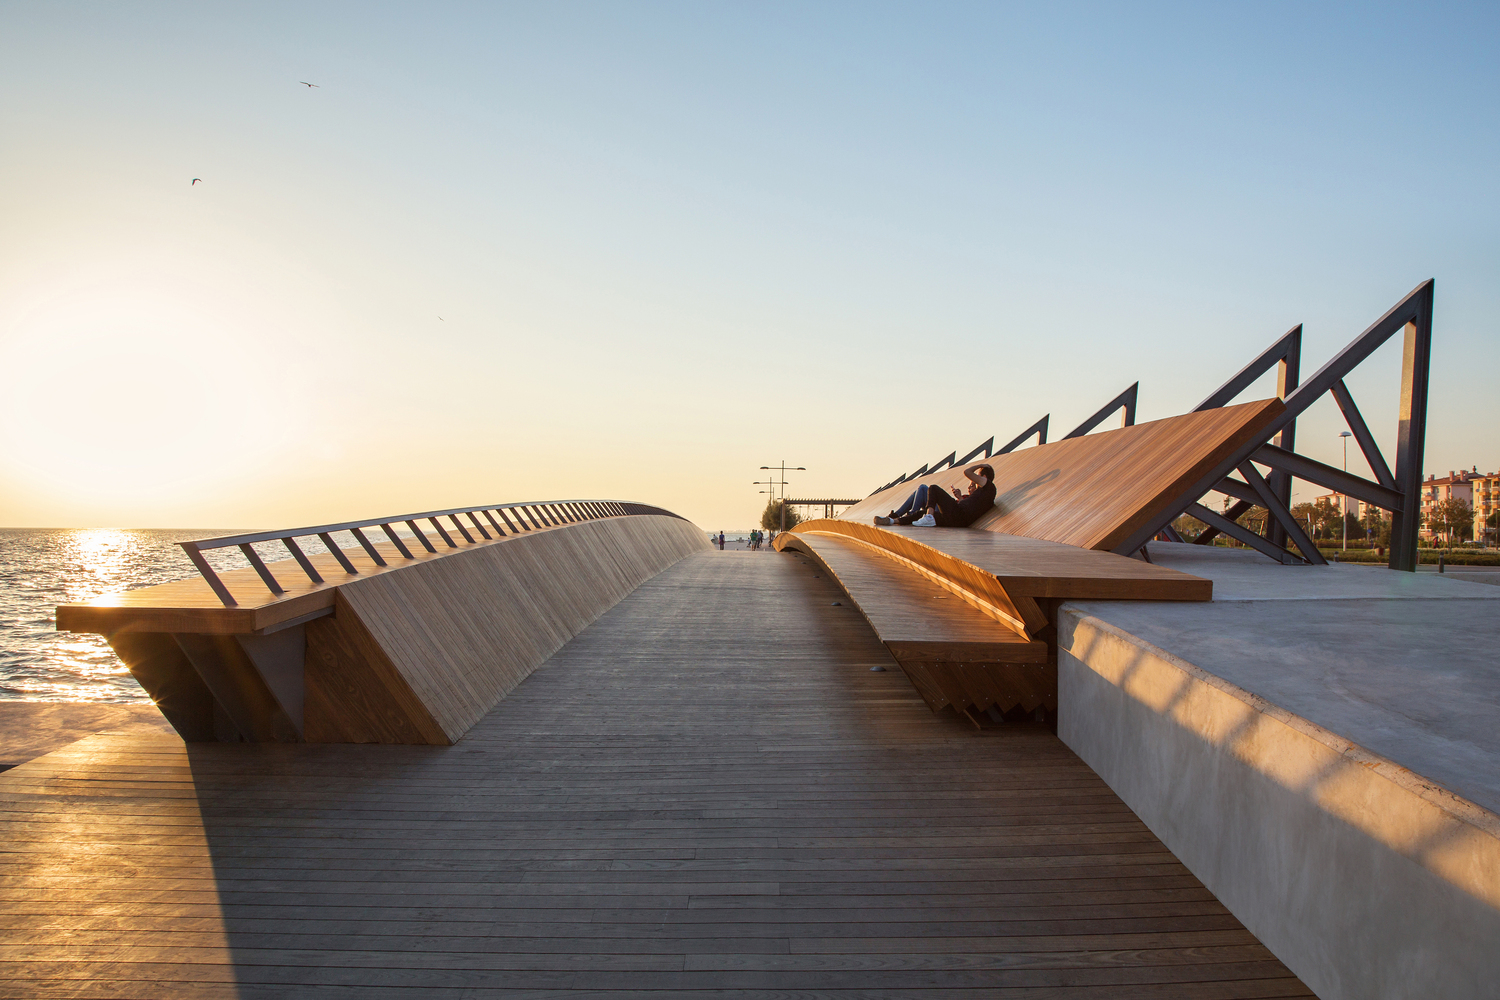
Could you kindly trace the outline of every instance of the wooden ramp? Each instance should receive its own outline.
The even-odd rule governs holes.
[[[1239,448],[1257,437],[1286,408],[1280,399],[1270,399],[1182,415],[1034,447],[984,460],[996,468],[997,508],[974,523],[973,529],[1064,543],[1088,549],[1111,550]],[[960,469],[949,469],[880,491],[842,513],[838,519],[867,524],[899,505],[921,483],[947,489],[968,484]]]
[[[1018,725],[983,731],[929,712],[897,672],[871,673],[889,654],[819,568],[770,553],[695,553],[632,592],[535,671],[454,747],[193,743],[166,737],[95,737],[0,775],[1,996],[177,1000],[566,998],[804,1000],[1141,1000],[1222,1000],[1312,995],[1161,844],[1099,778],[1042,726]]]

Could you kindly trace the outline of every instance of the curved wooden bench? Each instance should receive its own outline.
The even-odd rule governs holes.
[[[1056,662],[1045,641],[1030,639],[970,604],[962,596],[848,536],[819,532],[785,535],[784,548],[806,553],[844,590],[933,712],[950,706],[977,724],[977,716],[992,708],[1002,713],[1019,705],[1029,712],[1038,707],[1056,710]]]
[[[798,550],[816,559],[845,590],[934,712],[950,706],[973,721],[992,707],[1003,713],[1013,707],[1057,709],[1055,613],[1062,602],[1071,599],[1208,601],[1212,599],[1212,581],[1128,557],[1056,542],[967,528],[882,527],[836,518],[805,521],[775,540],[778,551]],[[970,638],[981,633],[987,637],[1009,632],[1011,646],[989,637],[982,649]],[[1047,650],[1044,664],[1034,658],[1037,645]]]
[[[879,527],[839,519],[812,519],[777,537],[777,549],[797,545],[796,539],[821,535],[844,537],[953,593],[994,620],[1028,638],[1047,627],[1052,618],[1048,606],[1067,599],[1211,601],[1213,581],[1123,556],[1054,542],[963,528]]]

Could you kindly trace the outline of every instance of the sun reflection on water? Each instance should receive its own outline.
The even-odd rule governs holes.
[[[55,631],[55,606],[188,577],[195,572],[175,543],[225,532],[122,529],[0,529],[0,700],[91,702],[144,702],[149,700],[101,635]],[[222,568],[232,568],[238,555],[215,558]]]

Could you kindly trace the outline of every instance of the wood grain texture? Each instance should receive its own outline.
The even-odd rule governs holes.
[[[301,677],[306,705],[299,721],[309,742],[390,742],[451,743],[548,656],[637,585],[684,556],[709,546],[703,532],[687,521],[668,515],[638,514],[585,521],[571,518],[563,507],[537,507],[534,516],[556,526],[485,543],[476,531],[465,544],[410,561],[395,558],[383,572],[326,574],[330,581],[302,598],[330,602],[334,613],[305,623],[306,651]],[[267,608],[278,612],[294,605],[274,600],[259,608],[197,608],[195,622],[211,626],[207,632],[140,632],[144,624],[182,623],[179,607],[151,607],[151,600],[176,599],[191,589],[186,582],[123,594],[108,605],[71,606],[82,616],[69,623],[115,627],[110,642],[184,736],[198,741],[216,738],[215,711],[227,709],[239,731],[253,739],[297,733],[262,708],[276,705],[250,661],[223,629]],[[237,679],[233,692],[256,697],[214,698],[211,689]],[[196,664],[182,653],[202,652]]]
[[[801,553],[823,570],[861,613],[934,713],[950,707],[977,726],[992,709],[1002,714],[1018,707],[1030,712],[1039,707],[1055,712],[1058,705],[1056,654],[1046,641],[1028,640],[958,597],[955,593],[898,564],[878,550],[846,536],[821,532],[785,535],[784,551]]]
[[[437,551],[431,552],[409,539],[407,545],[413,558],[406,558],[376,531],[366,533],[387,565],[380,566],[361,548],[342,548],[341,553],[358,572],[350,576],[331,552],[306,556],[324,582],[312,583],[293,558],[266,564],[285,592],[280,595],[271,594],[254,570],[249,567],[222,572],[219,577],[239,604],[227,608],[199,576],[57,607],[57,628],[61,631],[89,632],[110,635],[132,632],[243,634],[270,628],[334,606],[337,587],[393,573],[408,567],[450,558],[475,549],[504,545],[512,540],[574,525],[557,514],[557,524],[544,520],[541,512],[531,513],[522,531],[511,519],[520,520],[519,508],[512,508],[508,519],[499,511],[511,534],[486,538],[471,529],[469,541],[449,524],[444,527],[457,547],[449,547],[426,522],[419,526]],[[622,509],[599,514],[608,518],[627,516]],[[277,546],[267,542],[262,548],[273,552]],[[192,569],[184,556],[184,573]]]
[[[639,587],[554,655],[454,746],[185,745],[167,737],[96,736],[0,775],[0,992],[3,996],[236,1000],[287,998],[735,1000],[976,1000],[980,998],[1218,1000],[1312,995],[1159,842],[1095,774],[1042,726],[1014,725],[979,733],[952,717],[932,717],[901,676],[867,669],[889,656],[853,607],[832,607],[840,592],[802,561],[769,553],[698,552]]]
[[[99,731],[126,732],[142,731],[159,734],[171,734],[173,729],[153,704],[115,704],[0,701],[0,771],[62,748]]]
[[[383,732],[393,713],[406,711],[412,726],[425,732],[430,718],[446,737],[425,742],[451,742],[459,737],[545,659],[635,587],[690,553],[708,547],[703,531],[676,517],[640,515],[567,524],[563,528],[519,536],[497,545],[472,547],[461,557],[427,561],[399,572],[373,576],[340,586],[338,612],[351,611],[349,629],[360,641],[331,643],[330,649],[378,649],[369,661],[372,690],[387,693],[389,700],[379,704],[381,721],[368,734]],[[347,679],[342,689],[350,693],[359,670],[347,656],[335,655],[319,660],[329,667],[320,696],[332,694],[334,676]],[[309,643],[332,631],[309,622]],[[356,706],[351,692],[343,704]],[[339,731],[330,720],[326,733]]]
[[[452,741],[359,618],[358,613],[340,594],[334,616],[308,622],[305,666],[305,740],[316,743],[422,743],[446,745]]]
[[[1027,619],[1029,629],[1040,627],[1031,621],[1033,604],[1023,604],[1020,599],[1127,600],[1211,601],[1213,581],[1140,560],[1066,544],[987,531],[951,528],[883,527],[836,518],[807,520],[790,531],[797,535],[821,533],[844,535],[890,553],[1010,609],[1013,615]]]
[[[898,661],[1002,662],[1041,663],[1048,659],[1047,643],[1029,639],[976,609],[956,595],[850,538],[831,534],[815,533],[786,536],[786,548],[800,550],[824,569],[871,625],[877,636]]]
[[[1108,550],[1119,544],[1283,412],[1285,404],[1275,398],[1159,420],[1026,449],[985,460],[996,470],[996,510],[982,516],[971,528],[1069,544],[1088,549]],[[960,469],[949,469],[883,490],[840,514],[838,519],[866,523],[898,506],[920,483],[947,489],[968,484]]]

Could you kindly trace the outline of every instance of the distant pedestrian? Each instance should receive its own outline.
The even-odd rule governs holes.
[[[722,552],[725,547],[725,533],[721,530],[718,535],[718,542],[719,548]]]

